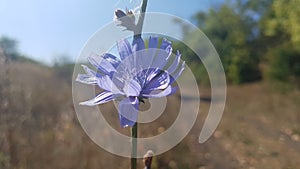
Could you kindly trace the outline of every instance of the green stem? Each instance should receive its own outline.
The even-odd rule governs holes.
[[[136,30],[134,32],[134,39],[141,38],[142,30],[145,16],[147,5],[148,0],[143,0],[141,8],[141,10],[138,22],[136,28]]]
[[[132,145],[131,160],[131,169],[136,169],[137,167],[137,143],[138,127],[138,123],[136,122],[134,126],[131,129],[131,135],[132,139],[131,137],[132,142],[131,140]]]
[[[131,133],[132,141],[131,145],[132,150],[131,155],[131,169],[137,169],[137,144],[138,128],[138,124],[137,121],[133,127],[132,126]],[[139,18],[136,29],[134,32],[134,39],[136,39],[141,38],[142,30],[145,16],[147,5],[148,0],[143,0],[141,8],[141,10]]]

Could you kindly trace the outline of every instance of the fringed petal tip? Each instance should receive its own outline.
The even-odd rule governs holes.
[[[75,81],[85,84],[96,85],[98,80],[96,76],[92,76],[88,74],[78,74],[77,79],[76,77]]]
[[[166,89],[162,90],[158,90],[152,91],[153,92],[147,94],[143,94],[143,97],[152,98],[158,98],[168,96],[174,94],[177,90],[179,88],[175,87],[172,87],[170,84]]]
[[[87,101],[86,101],[79,103],[79,105],[90,106],[94,106],[100,104],[106,103],[112,100],[113,100],[114,97],[112,92],[106,91],[103,92],[99,94],[95,97]]]

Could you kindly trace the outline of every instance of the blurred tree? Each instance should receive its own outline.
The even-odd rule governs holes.
[[[173,48],[179,51],[180,51],[181,55],[183,60],[186,61],[193,72],[198,83],[204,84],[207,85],[209,84],[209,80],[208,75],[204,66],[199,58],[194,51],[190,49],[187,45],[183,43],[178,41],[174,41],[173,46]]]
[[[5,36],[1,36],[3,37],[0,37],[0,47],[2,50],[5,56],[9,57],[13,60],[15,60],[18,56],[18,46],[17,48],[18,43],[17,41],[11,38]]]
[[[260,58],[256,55],[254,50],[252,50],[257,34],[256,27],[255,28],[256,18],[250,13],[254,13],[254,7],[252,10],[252,6],[247,3],[241,3],[244,1],[237,1],[233,3],[228,2],[223,4],[219,9],[211,9],[207,12],[200,12],[195,15],[196,20],[200,29],[205,33],[212,42],[219,54],[229,81],[236,84],[253,81],[260,79],[261,75],[259,68],[259,64]]]
[[[282,0],[274,0],[273,4],[269,7],[268,11],[264,17],[260,21],[262,33],[263,33],[262,37],[267,44],[268,48],[265,55],[266,62],[267,68],[265,71],[266,78],[277,81],[286,82],[296,82],[299,86],[300,76],[300,7],[299,9],[300,1],[298,0],[292,0],[288,1]]]
[[[299,9],[300,1],[298,0],[274,0],[274,2],[271,7],[270,12],[269,18],[266,20],[265,24],[266,28],[265,30],[265,34],[269,36],[276,36],[281,33],[287,34],[291,43],[292,44],[299,47],[300,41],[300,7]]]

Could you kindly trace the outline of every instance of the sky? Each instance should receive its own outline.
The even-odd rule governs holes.
[[[97,30],[113,21],[114,13],[115,9],[133,8],[140,4],[140,0],[54,0],[0,0],[0,36],[7,36],[18,41],[18,48],[21,53],[33,59],[50,65],[57,57],[62,55],[69,56],[71,61],[75,61],[86,42]],[[161,12],[171,14],[190,21],[193,15],[198,11],[203,11],[207,10],[212,6],[219,5],[222,0],[149,0],[147,11],[152,12]]]

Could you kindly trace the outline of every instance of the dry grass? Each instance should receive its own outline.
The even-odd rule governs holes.
[[[300,152],[300,137],[299,133],[300,125],[300,113],[299,109],[300,99],[300,94],[298,90],[288,92],[284,94],[272,91],[268,87],[269,85],[261,83],[257,83],[241,86],[230,86],[228,89],[228,98],[224,116],[214,139],[220,147],[226,151],[226,156],[231,156],[236,163],[235,168],[250,168],[279,169],[298,168],[300,164],[299,158]]]
[[[198,138],[208,109],[210,105],[208,102],[202,102],[200,109],[200,114],[192,130],[184,140],[173,149],[154,158],[153,169],[256,169],[294,169],[299,168],[300,164],[299,158],[300,154],[300,94],[299,90],[290,91],[284,94],[270,90],[268,84],[262,83],[255,83],[241,86],[229,86],[227,102],[223,118],[213,137],[203,144],[198,144]],[[107,168],[120,169],[129,168],[129,159],[117,157],[103,150],[93,143],[83,131],[78,122],[72,106],[71,91],[71,85],[57,77],[52,69],[33,64],[13,63],[10,66],[10,78],[12,82],[11,87],[13,91],[11,108],[9,112],[16,115],[3,122],[4,115],[1,113],[2,124],[0,126],[1,133],[0,138],[0,168],[31,169],[49,168],[70,169],[86,169]],[[141,137],[156,135],[169,127],[177,116],[179,101],[177,96],[171,96],[168,100],[168,106],[163,115],[149,126],[145,124],[140,126],[140,133]],[[108,104],[102,107],[103,111],[109,111],[104,117],[112,124],[118,123],[116,110]],[[201,96],[209,96],[209,90],[205,88],[200,88]],[[113,127],[128,135],[128,131],[118,128],[118,124]],[[138,164],[142,167],[141,159]],[[15,125],[9,125],[11,121]]]

